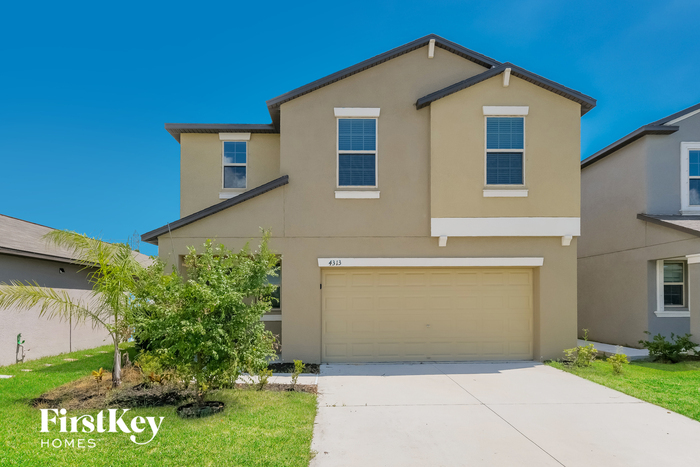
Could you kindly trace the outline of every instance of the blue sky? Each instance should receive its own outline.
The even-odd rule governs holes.
[[[697,24],[700,2],[686,1],[428,1],[357,1],[347,4],[340,2],[52,2],[12,2],[3,6],[0,26],[0,213],[59,228],[65,228],[120,242],[179,218],[179,145],[163,128],[163,122],[231,123],[269,123],[265,100],[431,32],[501,61],[508,61],[598,99],[598,106],[582,118],[582,156],[587,156],[641,125],[700,102],[700,43]],[[155,255],[157,248],[142,243],[142,252]]]

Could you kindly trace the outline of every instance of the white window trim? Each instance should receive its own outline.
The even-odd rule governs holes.
[[[526,187],[526,166],[525,162],[526,134],[526,118],[523,116],[517,115],[523,118],[523,150],[513,149],[488,149],[487,144],[488,133],[487,132],[487,124],[488,118],[497,117],[513,117],[513,115],[501,115],[492,115],[484,116],[484,146],[485,150],[484,163],[484,191],[492,189],[522,188]],[[509,184],[505,185],[501,184],[495,184],[491,185],[487,183],[487,161],[489,153],[506,153],[519,152],[522,151],[522,184]]]
[[[221,185],[222,189],[227,190],[247,190],[247,183],[249,174],[247,168],[247,164],[249,160],[248,141],[243,141],[246,145],[246,163],[243,164],[239,163],[225,163],[224,146],[227,141],[221,141],[221,162],[222,160]],[[245,187],[224,187],[224,168],[227,167],[246,167]],[[232,197],[242,192],[238,192],[232,191],[230,192],[223,192],[226,193],[234,193]],[[222,193],[220,193],[220,199],[222,199]]]
[[[527,116],[529,112],[529,106],[483,106],[483,112],[484,116]],[[505,83],[504,86],[508,86]]]
[[[243,191],[228,191],[224,192],[220,192],[219,195],[219,199],[230,199],[235,197],[243,193]],[[242,189],[238,189],[236,190],[240,190]]]
[[[543,266],[544,257],[466,257],[458,258],[454,257],[450,258],[350,258],[333,257],[329,258],[318,258],[318,266],[325,268],[358,267],[538,267]]]
[[[335,199],[380,199],[380,191],[335,191]]]
[[[379,169],[378,165],[379,161],[378,157],[379,137],[378,117],[356,116],[350,117],[348,116],[336,117],[336,187],[338,191],[349,190],[349,191],[356,190],[362,191],[363,189],[374,188],[378,188],[379,184],[378,175],[379,177]],[[364,154],[373,153],[375,157],[375,185],[369,186],[357,186],[353,185],[341,186],[339,183],[339,157],[341,153],[339,147],[339,120],[351,118],[370,119],[375,119],[375,151],[367,150],[358,151],[346,150],[342,151],[343,154]],[[373,109],[378,111],[380,109]]]
[[[336,117],[343,118],[378,118],[380,115],[380,108],[352,108],[344,107],[342,108],[334,108],[334,113]]]
[[[657,299],[655,315],[661,318],[665,318],[690,317],[690,311],[684,309],[674,310],[671,308],[689,308],[689,304],[686,303],[682,306],[666,306],[664,303],[664,274],[663,267],[666,260],[656,260],[656,291]],[[684,302],[686,302],[687,291],[686,287],[687,281],[687,268],[684,268]],[[679,260],[674,262],[683,262]]]
[[[275,313],[271,313],[269,314],[265,314],[261,316],[261,321],[274,322],[281,322],[282,320],[282,314]]]
[[[505,190],[484,188],[483,193],[483,197],[527,197],[529,190],[527,189]]]
[[[222,141],[249,141],[251,137],[251,133],[219,133],[219,139]]]
[[[681,152],[680,150],[681,159],[681,214],[686,215],[696,215],[700,214],[700,206],[693,206],[689,205],[689,150],[700,150],[700,142],[681,142]]]

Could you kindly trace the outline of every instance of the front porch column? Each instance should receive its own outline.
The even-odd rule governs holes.
[[[700,343],[700,255],[688,255],[688,290],[690,317],[690,333],[693,335],[692,340],[695,342]]]

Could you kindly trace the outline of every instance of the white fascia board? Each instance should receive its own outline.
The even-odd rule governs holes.
[[[700,254],[692,254],[690,255],[686,255],[687,263],[690,264],[695,264],[700,263]]]
[[[376,118],[380,116],[380,108],[334,108],[334,112],[336,117],[357,117]]]
[[[483,197],[528,197],[528,189],[516,190],[507,190],[487,189],[483,189]]]
[[[700,109],[688,113],[666,123],[663,124],[666,126],[672,126],[681,121],[700,113]]]
[[[335,258],[318,258],[318,263],[319,267],[335,268],[350,267],[539,267],[543,265],[544,257],[483,257],[459,258],[455,257],[451,258]]]
[[[483,114],[486,116],[527,116],[529,112],[529,106],[483,106]]]
[[[380,191],[335,191],[335,199],[376,199],[380,198]]]
[[[504,218],[431,218],[431,237],[445,236],[452,237],[547,237],[580,236],[580,217],[530,217],[524,218],[506,217]]]
[[[249,141],[252,133],[219,133],[219,139],[222,141]]]

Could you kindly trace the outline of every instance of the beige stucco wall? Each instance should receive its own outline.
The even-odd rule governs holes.
[[[568,247],[562,247],[560,238],[450,238],[447,247],[439,248],[437,239],[430,237],[431,199],[431,109],[415,110],[416,99],[486,70],[484,68],[437,47],[435,58],[429,60],[426,46],[281,105],[280,174],[289,174],[289,184],[160,237],[160,256],[174,265],[190,245],[200,245],[208,238],[214,238],[231,248],[241,248],[250,238],[259,237],[259,227],[272,228],[271,247],[282,255],[283,360],[300,358],[311,363],[321,360],[321,272],[316,259],[323,257],[544,257],[544,267],[535,268],[535,358],[560,358],[562,349],[576,345],[576,240]],[[578,216],[578,122],[581,107],[533,86],[515,83],[513,94],[532,101],[534,138],[554,139],[555,144],[532,143],[532,165],[528,165],[529,187],[536,194],[526,215],[519,207],[491,210],[491,201],[482,197],[483,178],[479,178],[475,192],[460,192],[461,187],[453,185],[455,196],[468,197],[469,216],[505,215]],[[378,171],[379,199],[336,199],[337,135],[334,107],[378,107],[382,110],[378,122]],[[187,193],[199,189],[221,174],[192,176],[190,191],[182,190],[183,204],[188,203],[184,213],[194,210]],[[555,115],[546,121],[559,120],[555,129],[573,139],[559,148],[559,135],[545,132],[546,122],[536,123],[545,112]],[[524,105],[511,97],[503,98],[487,83],[487,105]],[[472,164],[483,164],[483,138],[477,150],[464,156],[478,158]],[[183,162],[183,170],[199,170],[197,161]],[[183,150],[183,158],[196,156],[201,149]],[[544,181],[547,177],[562,176],[564,183]],[[469,125],[471,116],[456,126]],[[546,102],[540,104],[534,101],[539,96]],[[483,133],[483,114],[478,123]],[[543,179],[544,189],[534,184]],[[515,200],[500,200],[503,206]],[[551,155],[553,167],[546,164]],[[459,96],[453,105],[459,108]],[[548,197],[559,198],[550,203]]]
[[[222,169],[223,165],[222,158],[223,142],[219,140],[219,134],[208,134],[182,133],[181,138],[181,200],[180,213],[182,217],[222,201],[219,197],[220,192],[243,192],[279,177],[279,134],[267,134],[253,133],[248,143],[247,186],[246,190],[230,189],[223,189]]]
[[[39,316],[39,309],[36,307],[30,310],[20,311],[16,308],[0,309],[0,366],[12,364],[16,362],[16,337],[20,332],[24,341],[25,361],[72,351],[92,348],[111,343],[107,332],[102,328],[93,328],[91,323],[73,323],[72,327],[68,321],[61,321],[57,318],[49,319]],[[87,272],[76,265],[10,255],[0,255],[0,282],[8,283],[12,281],[36,281],[39,285],[67,292],[72,298],[79,299],[85,298],[91,289],[87,279]],[[64,268],[64,273],[59,273],[59,268]]]
[[[580,105],[519,78],[511,77],[509,87],[503,87],[503,77],[499,75],[434,102],[430,105],[431,131],[431,213],[433,218],[466,217],[578,217],[580,202],[580,179],[578,174],[580,159]],[[521,198],[484,198],[485,178],[485,118],[482,106],[529,106],[529,114],[525,117],[524,188],[529,190],[528,196]]]

